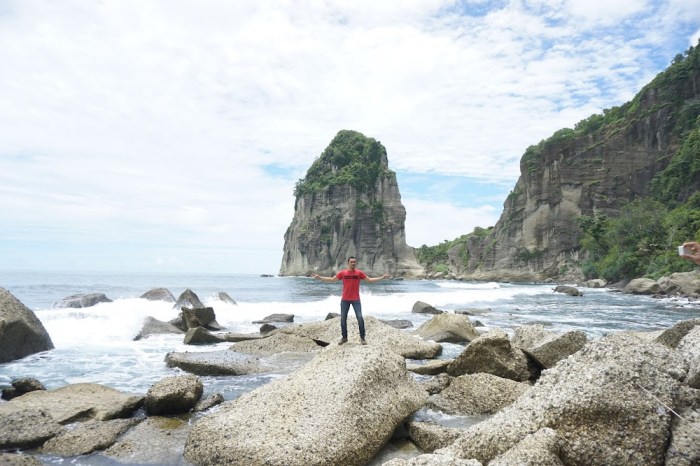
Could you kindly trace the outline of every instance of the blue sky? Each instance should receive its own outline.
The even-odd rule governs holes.
[[[283,1],[235,2],[220,0],[128,0],[107,2],[31,0],[2,0],[0,10],[0,269],[20,269],[274,273],[280,268],[284,233],[293,218],[293,186],[341,128],[359,131],[384,143],[408,213],[406,227],[409,245],[434,244],[495,223],[519,174],[519,159],[527,147],[603,109],[624,103],[700,37],[700,11],[695,0],[525,0]]]

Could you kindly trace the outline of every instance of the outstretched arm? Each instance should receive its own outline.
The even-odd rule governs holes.
[[[698,265],[700,265],[700,245],[698,242],[689,242],[683,243],[683,247],[690,250],[690,254],[685,254],[681,255],[682,258],[687,259],[692,261]]]
[[[337,281],[339,280],[336,276],[328,277],[324,277],[314,273],[314,274],[311,275],[311,277],[317,280],[319,280],[323,282],[330,283]]]
[[[379,277],[372,277],[374,278],[367,277],[366,280],[367,282],[372,283],[380,281],[386,279],[391,278],[390,274],[387,273]]]

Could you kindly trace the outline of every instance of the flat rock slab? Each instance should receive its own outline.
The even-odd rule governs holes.
[[[53,390],[40,390],[31,392],[5,403],[0,403],[0,412],[5,411],[22,410],[31,408],[44,411],[48,414],[57,422],[62,424],[93,419],[98,420],[105,420],[128,417],[143,403],[143,396],[134,396],[103,385],[87,383],[69,385]]]
[[[71,430],[66,432],[51,439],[44,444],[40,451],[42,454],[64,456],[72,456],[85,455],[98,450],[102,450],[107,448],[114,444],[119,436],[139,423],[141,419],[115,419],[107,421],[99,421],[82,423]]]
[[[165,361],[168,367],[177,367],[187,372],[197,375],[205,376],[228,375],[243,375],[263,373],[271,371],[272,368],[262,364],[258,358],[228,350],[221,350],[217,351],[197,352],[171,352],[166,354]]]
[[[109,448],[104,451],[103,455],[125,464],[178,465],[185,465],[190,463],[185,462],[182,457],[184,444],[191,427],[187,417],[166,417],[154,416],[146,419],[135,427],[131,429]]]
[[[59,424],[45,411],[33,408],[19,409],[12,410],[2,408],[11,403],[1,403],[0,409],[0,449],[21,448],[29,448],[39,446],[47,440],[63,432],[65,428]]]

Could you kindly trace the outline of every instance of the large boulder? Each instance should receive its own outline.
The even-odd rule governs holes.
[[[392,352],[378,346],[334,345],[326,348],[314,359],[285,378],[274,381],[227,403],[222,404],[216,412],[204,417],[194,425],[185,445],[185,459],[197,465],[231,464],[257,464],[299,466],[339,464],[348,465],[363,465],[373,458],[389,439],[396,428],[404,419],[423,405],[427,395],[406,372],[404,359]]]
[[[449,414],[469,415],[492,414],[511,404],[529,389],[528,384],[507,379],[485,373],[464,375],[454,378],[449,386],[436,395],[431,396],[428,402],[429,406]]]
[[[671,327],[663,331],[655,340],[671,348],[677,348],[683,338],[695,328],[700,325],[700,318],[699,318],[678,322]]]
[[[103,455],[116,461],[108,464],[149,465],[183,465],[182,455],[186,438],[191,428],[191,423],[180,417],[171,417],[151,416],[141,422],[118,439],[116,443],[103,452]]]
[[[283,352],[308,352],[319,351],[324,347],[313,339],[308,337],[289,333],[282,333],[278,332],[266,338],[236,342],[230,349],[237,352],[260,356],[268,356]]]
[[[675,273],[667,277],[660,277],[657,282],[663,291],[668,294],[678,294],[686,296],[695,296],[700,295],[700,272],[694,270],[693,272]]]
[[[536,370],[522,350],[513,347],[506,333],[501,330],[493,330],[472,341],[468,347],[458,355],[448,367],[448,373],[453,376],[482,372],[517,381],[525,381],[536,377]]]
[[[200,399],[203,393],[203,385],[200,379],[193,375],[184,375],[180,376],[167,377],[157,382],[151,386],[146,395],[144,406],[148,415],[169,415],[189,412],[197,403]]]
[[[37,390],[46,390],[46,387],[41,382],[36,379],[28,377],[12,380],[11,387],[3,389],[1,398],[7,400],[17,397],[29,392]]]
[[[437,315],[421,325],[415,332],[424,339],[439,342],[462,343],[471,341],[477,338],[479,334],[467,316],[462,314],[443,313]]]
[[[212,307],[197,307],[191,308],[183,306],[180,311],[178,317],[170,321],[171,324],[186,332],[188,329],[199,327],[204,327],[210,330],[220,330],[221,326],[216,322],[216,318],[214,310]]]
[[[141,295],[140,298],[149,300],[154,301],[176,302],[176,300],[172,293],[166,288],[158,288],[152,289]]]
[[[570,296],[583,296],[583,292],[582,294],[576,287],[565,285],[559,285],[559,286],[554,287],[553,292],[566,294]]]
[[[79,383],[65,386],[54,390],[39,390],[30,392],[4,403],[0,403],[0,411],[16,411],[28,409],[42,410],[48,414],[57,422],[64,424],[81,421],[93,420],[105,420],[128,417],[143,403],[143,397],[127,394],[106,386],[90,383]]]
[[[427,314],[442,314],[444,311],[440,310],[429,304],[421,301],[417,301],[412,308],[412,313]]]
[[[561,335],[547,330],[540,324],[524,325],[515,329],[513,338],[511,342],[513,346],[518,347],[535,360],[538,364],[544,368],[551,368],[558,362],[583,348],[587,342],[587,337],[585,333],[581,331],[573,331],[567,332]]]
[[[272,314],[267,316],[261,320],[251,322],[255,324],[274,323],[290,323],[294,321],[294,314],[286,314],[278,313],[276,314]]]
[[[215,299],[224,303],[231,305],[237,305],[237,303],[228,293],[224,292],[218,292],[213,295],[213,299]]]
[[[36,353],[49,350],[54,348],[51,338],[42,324],[33,311],[28,308],[4,288],[0,287],[0,363],[6,363]]]
[[[218,350],[220,351],[197,352],[171,352],[166,354],[165,360],[168,367],[176,367],[193,374],[203,376],[245,375],[268,372],[272,369],[261,364],[258,358],[252,357],[229,350]]]
[[[679,416],[674,416],[671,434],[671,440],[667,448],[664,466],[695,466],[700,465],[700,432],[698,432],[698,426],[700,426],[700,405],[696,409],[686,408],[677,411]]]
[[[660,344],[630,333],[617,333],[600,339],[543,373],[538,382],[516,401],[487,420],[466,430],[455,443],[435,453],[462,458],[474,458],[486,464],[511,449],[532,433],[544,428],[552,428],[559,437],[559,456],[564,464],[580,464],[583,457],[586,464],[663,464],[673,416],[663,405],[678,409],[678,398],[687,370],[687,364],[677,352]]]
[[[628,294],[642,294],[646,295],[651,294],[659,294],[662,290],[661,286],[654,280],[646,278],[637,278],[630,281],[623,289],[623,293]]]
[[[93,306],[100,303],[108,303],[113,301],[103,293],[90,293],[86,294],[77,294],[66,297],[59,301],[53,304],[53,308],[85,308]]]
[[[372,316],[365,316],[366,339],[369,346],[377,345],[388,349],[406,358],[419,359],[430,359],[439,355],[442,350],[442,346],[435,342],[427,342],[383,323],[379,320]],[[338,318],[325,321],[286,327],[274,332],[279,333],[288,333],[310,338],[322,344],[328,344],[339,341],[340,335],[340,323]],[[357,322],[354,317],[348,316],[348,333],[350,342],[359,341],[359,332]]]

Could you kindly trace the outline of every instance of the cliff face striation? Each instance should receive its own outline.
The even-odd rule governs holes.
[[[291,226],[286,230],[283,256],[279,274],[285,276],[299,276],[313,272],[328,275],[343,269],[349,256],[357,256],[359,268],[371,276],[389,273],[395,276],[416,277],[424,272],[417,260],[413,249],[405,244],[405,209],[401,202],[396,176],[388,167],[386,150],[380,143],[357,132],[344,130],[338,133],[330,144],[314,162],[303,179],[295,187],[295,211]]]
[[[470,238],[448,252],[450,270],[467,278],[486,280],[539,280],[552,277],[570,279],[579,278],[580,242],[582,233],[576,220],[583,215],[591,216],[603,213],[609,217],[615,217],[623,206],[635,199],[649,195],[655,175],[665,170],[691,130],[700,123],[700,63],[694,63],[682,68],[671,68],[658,76],[630,102],[584,120],[573,129],[561,129],[549,139],[527,149],[520,163],[520,177],[504,204],[504,211],[492,232],[488,236]],[[696,180],[687,192],[698,191],[700,180]],[[699,62],[698,53],[690,57]]]

